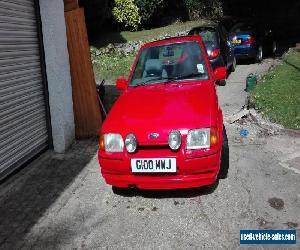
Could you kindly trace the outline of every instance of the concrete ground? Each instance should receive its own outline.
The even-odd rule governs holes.
[[[228,178],[220,181],[215,187],[176,191],[133,191],[124,196],[115,195],[110,186],[106,185],[100,174],[96,155],[98,140],[76,142],[65,155],[56,154],[50,151],[46,152],[26,167],[0,185],[0,249],[158,249],[231,249],[242,248],[239,244],[239,229],[297,229],[298,238],[297,245],[285,246],[244,246],[243,249],[253,248],[258,249],[300,249],[300,170],[300,135],[292,131],[284,131],[272,133],[246,119],[230,124],[226,122],[231,115],[239,111],[245,102],[245,77],[251,72],[262,74],[277,61],[268,58],[262,64],[238,65],[237,70],[229,76],[227,86],[218,88],[221,106],[223,107],[230,148],[230,166]],[[241,137],[239,132],[242,127],[249,131],[248,137]],[[112,87],[106,86],[112,91]]]

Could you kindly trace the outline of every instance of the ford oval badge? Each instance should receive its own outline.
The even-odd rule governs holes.
[[[149,139],[155,139],[159,137],[159,134],[157,133],[150,133],[149,135]]]

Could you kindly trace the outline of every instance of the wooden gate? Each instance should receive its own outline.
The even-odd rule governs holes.
[[[87,138],[98,135],[101,122],[101,114],[98,99],[92,64],[91,61],[90,52],[83,8],[78,7],[77,1],[65,0],[65,15],[67,35],[72,84],[73,105],[74,109],[76,139],[80,139]]]

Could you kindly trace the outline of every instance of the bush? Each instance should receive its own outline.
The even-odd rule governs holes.
[[[184,0],[189,17],[190,20],[194,20],[199,18],[202,17],[211,17],[209,18],[215,17],[219,17],[223,15],[223,11],[222,4],[220,0]]]
[[[139,14],[139,10],[137,6],[135,4],[133,0],[115,0],[115,6],[113,9],[113,15],[115,19],[118,23],[124,24],[124,26],[129,28],[132,30],[137,30],[141,23],[141,18]]]
[[[139,9],[139,11],[142,23],[145,23],[153,17],[158,15],[158,11],[163,8],[163,4],[164,0],[135,0],[135,3]]]

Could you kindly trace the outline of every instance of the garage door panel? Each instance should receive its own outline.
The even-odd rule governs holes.
[[[34,79],[34,77],[25,81],[17,81],[20,79],[14,79],[8,82],[11,84],[1,85],[0,86],[0,96],[2,96],[12,94],[16,92],[22,91],[25,88],[32,86],[41,85],[42,79],[41,81],[40,76],[37,75]]]
[[[22,44],[20,45],[36,43],[38,42],[38,38],[36,37],[16,37],[12,39],[13,38],[7,37],[1,37],[0,40],[0,46],[3,45],[17,45]]]
[[[10,23],[7,17],[6,20],[2,20],[6,17],[0,17],[0,30],[5,31],[22,31],[37,32],[37,28],[35,25],[35,21],[32,21],[32,25],[30,25],[27,23],[21,22],[21,19],[20,22],[12,21],[11,19]]]
[[[40,130],[44,130],[46,129],[45,124],[43,120],[38,119],[34,122],[29,122],[29,121],[26,123],[18,125],[20,126],[10,128],[8,133],[5,133],[5,135],[0,142],[0,149],[4,147],[6,144],[11,142],[12,141],[20,140],[20,138],[25,138],[27,134],[30,134],[32,129],[36,130],[34,131]],[[26,124],[29,126],[24,126]]]
[[[25,28],[25,29],[29,29],[36,28],[36,19],[24,19],[24,18],[13,15],[6,15],[2,13],[0,16],[0,23],[2,28],[4,28],[4,30],[8,29],[8,27],[12,27],[12,25],[16,25],[15,28],[17,28],[21,26]],[[5,25],[6,23],[7,25],[7,26]]]
[[[23,87],[25,85],[30,84],[30,82],[34,81],[38,81],[42,82],[42,79],[40,74],[33,74],[31,75],[23,76],[18,78],[10,79],[0,82],[0,93],[1,91],[5,92],[10,90],[11,88],[13,91]]]
[[[33,0],[1,0],[0,3],[0,178],[2,173],[6,173],[8,169],[12,169],[47,147],[49,141],[46,106],[45,89],[42,74],[41,56],[36,13]]]
[[[7,4],[15,4],[25,6],[32,8],[30,9],[34,8],[34,1],[30,0],[1,0]]]
[[[12,53],[16,51],[20,51],[20,53],[23,53],[23,51],[27,51],[25,52],[28,53],[28,51],[34,51],[38,49],[39,48],[37,44],[0,44],[0,48],[1,52],[6,53]]]
[[[25,120],[26,116],[28,116],[33,112],[37,112],[37,110],[41,110],[43,113],[43,109],[40,108],[43,107],[43,97],[39,97],[41,98],[35,98],[32,100],[22,105],[15,106],[5,110],[0,113],[0,123],[1,129],[7,125],[8,125],[8,127],[16,120]]]
[[[0,162],[2,173],[10,167],[14,166],[15,163],[19,163],[21,160],[21,163],[29,159],[39,152],[47,148],[48,143],[47,145],[48,138],[47,134],[45,134],[41,132],[37,133],[33,136],[29,138],[25,138],[26,140],[21,141],[12,146],[16,146],[14,148],[12,147],[11,151],[6,152]]]
[[[28,5],[27,6],[25,1],[23,4],[20,1],[19,3],[7,0],[1,0],[1,12],[2,10],[4,14],[9,15],[13,14],[14,15],[20,16],[24,18],[36,18],[35,14],[36,13],[32,11],[33,7],[33,4],[32,6]]]
[[[22,96],[19,98],[11,100],[4,102],[1,104],[2,108],[0,109],[5,110],[7,110],[11,108],[18,107],[16,106],[21,106],[32,100],[37,99],[41,100],[40,99],[42,98],[43,100],[44,95],[40,92],[42,91],[36,91]],[[0,114],[1,116],[1,112]]]
[[[8,65],[2,66],[1,67],[2,72],[0,72],[0,80],[2,75],[4,78],[6,75],[10,75],[15,73],[16,72],[23,72],[27,70],[36,69],[40,69],[40,62],[27,62],[26,64],[26,61],[22,63],[13,62],[13,59],[12,62],[9,62]],[[7,77],[6,79],[8,79]]]
[[[20,55],[16,55],[13,57],[8,57],[10,58],[2,57],[0,60],[0,67],[2,67],[4,71],[4,67],[12,66],[17,65],[21,65],[22,68],[24,66],[21,64],[26,64],[28,65],[32,63],[39,64],[40,64],[40,57],[37,55],[28,56]]]
[[[40,82],[37,82],[35,85],[31,83],[32,84],[29,84],[25,87],[21,89],[18,90],[20,91],[12,91],[3,95],[1,93],[0,96],[0,102],[3,106],[4,105],[7,103],[15,102],[15,100],[19,100],[22,98],[26,97],[31,96],[32,93],[39,93],[43,91],[43,87],[41,86]]]
[[[1,61],[4,60],[17,58],[24,57],[26,58],[31,57],[39,57],[39,55],[38,51],[35,52],[29,49],[25,50],[21,50],[17,51],[13,50],[3,50],[1,53],[2,58],[0,59]]]
[[[4,36],[8,38],[20,37],[21,38],[36,38],[34,31],[30,30],[21,30],[23,29],[17,30],[19,29],[11,30],[2,30],[4,29],[0,30],[0,36]]]
[[[27,126],[33,123],[41,120],[45,120],[45,113],[41,111],[42,110],[36,107],[35,109],[31,110],[27,110],[25,114],[20,112],[12,119],[9,119],[12,117],[7,117],[4,119],[9,120],[9,124],[7,124],[7,122],[2,125],[0,129],[0,136],[4,138],[9,134],[8,130],[22,129],[25,126]],[[23,119],[25,115],[27,119]],[[7,132],[7,135],[3,135],[6,134]]]
[[[9,17],[11,18],[22,19],[36,21],[34,13],[29,13],[20,11],[7,8],[1,8],[0,11],[0,15],[3,16]]]
[[[44,128],[43,126],[39,128],[34,130],[34,132],[28,133],[23,135],[23,136],[16,139],[14,141],[4,148],[0,148],[0,153],[2,156],[1,158],[2,162],[5,157],[3,157],[4,155],[7,156],[7,153],[5,152],[10,152],[14,150],[16,148],[20,148],[20,145],[27,142],[28,141],[32,141],[40,136],[43,137],[46,135],[45,132],[45,126]],[[0,160],[0,164],[1,166],[1,162]]]
[[[40,68],[38,67],[33,67],[35,68],[23,69],[25,70],[14,71],[7,73],[8,72],[1,74],[1,69],[0,72],[0,86],[6,82],[8,80],[16,79],[21,77],[25,77],[30,75],[34,75],[38,74],[41,75]]]

